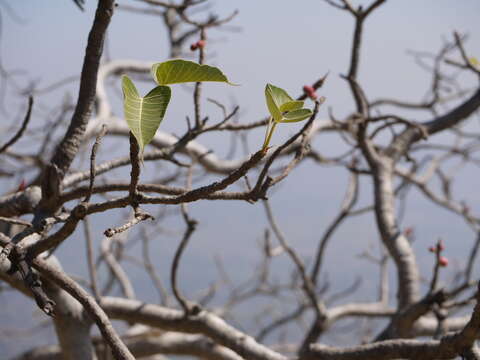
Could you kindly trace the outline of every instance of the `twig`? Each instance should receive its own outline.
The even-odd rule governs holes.
[[[112,253],[112,237],[107,237],[102,240],[101,247],[102,255],[106,262],[112,273],[116,278],[120,284],[122,291],[126,298],[135,299],[135,292],[131,282],[128,276],[119,263],[116,258]]]
[[[294,157],[285,167],[281,174],[276,177],[272,179],[271,186],[272,186],[283,180],[302,159],[308,154],[309,148],[309,135],[313,126],[311,126],[306,128],[306,130],[302,134],[302,139],[299,145]],[[319,106],[325,100],[322,98],[316,102],[316,106]]]
[[[465,281],[466,283],[470,282],[473,268],[474,262],[477,256],[480,246],[480,231],[478,231],[477,234],[474,246],[470,252],[470,254],[465,271]]]
[[[50,249],[55,248],[69,236],[73,233],[77,226],[78,222],[86,216],[86,207],[82,202],[74,208],[62,227],[55,233],[49,236],[42,239],[31,245],[27,246],[26,250],[29,258],[34,258],[41,253]]]
[[[88,217],[85,217],[83,221],[86,244],[87,260],[88,266],[91,285],[95,299],[98,303],[102,295],[101,294],[97,282],[97,277],[96,268],[94,262],[93,245],[89,222]]]
[[[188,301],[182,296],[178,288],[177,280],[177,276],[178,268],[181,256],[190,238],[196,227],[197,223],[195,220],[189,219],[185,221],[187,221],[187,228],[181,241],[175,253],[171,269],[171,285],[173,293],[176,299],[182,307],[186,315],[197,312],[199,310],[198,306],[192,307]]]
[[[294,249],[289,246],[284,236],[276,223],[270,206],[268,200],[264,200],[263,202],[266,212],[268,220],[279,242],[294,263],[302,279],[303,284],[303,288],[316,314],[316,323],[320,323],[326,317],[324,305],[319,300],[315,292],[315,285],[310,277],[307,275],[304,263],[299,257]]]
[[[200,309],[199,305],[191,303],[180,293],[177,282],[177,276],[180,260],[184,250],[186,247],[192,234],[196,230],[197,221],[190,218],[187,212],[185,204],[181,204],[181,208],[182,216],[185,222],[187,227],[183,237],[175,253],[171,269],[171,285],[173,293],[176,299],[182,307],[185,313],[185,316],[198,313]],[[187,178],[187,187],[191,187],[192,166],[189,170],[189,175]]]
[[[218,182],[192,190],[169,200],[166,202],[173,204],[177,204],[195,201],[209,194],[211,194],[224,189],[241,178],[267,154],[262,150],[261,150],[254,154],[236,170],[230,174],[230,175]],[[150,203],[158,203],[155,199],[142,195],[141,200]],[[162,202],[166,199],[160,200],[159,198],[158,202]]]
[[[8,141],[4,145],[0,147],[0,153],[4,152],[5,151],[12,145],[20,139],[24,132],[30,120],[33,104],[33,98],[31,95],[28,100],[28,105],[27,112],[25,116],[21,127],[15,135]]]
[[[200,100],[202,84],[201,82],[196,82],[195,85],[193,98],[194,100],[195,128],[202,128],[201,117]],[[199,49],[199,53],[198,62],[200,65],[204,64],[205,54],[205,47],[200,45]],[[200,41],[206,41],[205,29],[202,25],[200,28]]]
[[[465,66],[479,76],[480,76],[480,69],[474,67],[468,58],[464,47],[463,46],[462,39],[458,32],[455,31],[454,34],[455,42],[460,52],[462,58],[465,63]]]
[[[84,202],[88,202],[89,201],[92,194],[96,172],[95,160],[98,149],[99,146],[102,139],[105,135],[108,129],[106,125],[104,124],[103,124],[101,129],[97,136],[94,144],[92,148],[90,160],[90,178],[89,189],[87,194],[84,200]]]
[[[131,220],[124,224],[118,227],[113,228],[109,228],[104,231],[104,235],[108,237],[110,237],[128,230],[129,229],[142,221],[149,219],[153,219],[153,217],[147,213],[142,211],[139,207],[135,212],[134,216]]]
[[[358,174],[351,172],[348,186],[344,200],[339,213],[335,218],[332,223],[328,226],[319,243],[315,258],[314,264],[312,268],[311,277],[313,283],[317,284],[322,263],[324,259],[324,253],[329,240],[338,227],[346,218],[357,201],[358,195]]]
[[[129,200],[130,204],[134,210],[134,217],[130,221],[123,225],[115,228],[109,228],[104,232],[105,236],[110,237],[114,235],[125,231],[144,220],[151,219],[154,218],[139,207],[139,198],[141,197],[137,189],[140,175],[140,166],[139,149],[138,142],[134,136],[130,131],[130,155],[131,167],[129,191]]]
[[[130,157],[131,167],[130,178],[131,182],[130,183],[129,194],[132,202],[132,206],[135,210],[138,205],[134,202],[136,202],[137,190],[137,186],[139,181],[140,171],[139,146],[137,141],[135,137],[131,131],[129,135],[130,147]]]
[[[10,258],[12,262],[12,266],[9,272],[13,275],[17,270],[20,274],[27,288],[31,290],[33,296],[39,308],[46,314],[53,317],[55,316],[55,302],[50,299],[43,290],[41,281],[37,273],[32,270],[30,261],[27,257],[27,253],[23,247],[13,245],[13,248],[10,255]],[[4,248],[4,250],[8,248]]]
[[[150,240],[147,235],[143,228],[141,229],[142,245],[142,254],[144,262],[145,268],[157,290],[159,294],[160,300],[160,305],[168,306],[168,302],[169,298],[166,290],[162,283],[160,276],[158,275],[152,262],[150,257],[149,240]]]
[[[85,0],[73,0],[74,2],[81,11],[84,11],[84,8]]]
[[[15,225],[20,225],[28,227],[30,227],[32,226],[31,222],[26,221],[24,220],[11,218],[5,217],[0,216],[0,221]]]

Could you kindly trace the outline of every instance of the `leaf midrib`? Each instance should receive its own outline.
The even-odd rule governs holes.
[[[140,97],[139,116],[139,121],[138,128],[141,141],[140,148],[143,149],[143,145],[144,141],[142,129],[141,124],[143,120],[142,113],[143,108],[143,104],[144,98],[142,97]]]

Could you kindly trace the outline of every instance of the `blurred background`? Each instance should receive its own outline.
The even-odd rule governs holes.
[[[230,108],[240,105],[238,123],[247,123],[262,119],[267,115],[263,92],[266,82],[282,87],[294,97],[301,95],[303,85],[311,84],[328,72],[329,76],[319,94],[327,98],[317,117],[327,119],[329,108],[339,120],[352,113],[354,107],[348,84],[339,75],[347,73],[353,32],[353,18],[320,0],[283,1],[245,1],[209,1],[205,12],[213,12],[224,18],[237,9],[239,14],[224,28],[207,32],[207,63],[221,68],[231,81],[242,86],[232,87],[221,84],[204,84],[203,98],[213,98]],[[66,78],[67,82],[51,91],[37,91],[29,134],[39,138],[54,114],[54,110],[67,96],[76,101],[79,77],[88,33],[93,19],[96,1],[86,0],[85,11],[80,11],[72,1],[0,0],[1,31],[0,46],[1,70],[12,76],[0,78],[2,97],[0,143],[6,140],[23,118],[26,105],[25,88],[45,89]],[[480,57],[480,1],[424,0],[420,2],[389,0],[366,20],[359,79],[369,99],[389,97],[407,101],[423,100],[430,85],[432,75],[416,62],[411,51],[436,53],[447,40],[451,42],[454,30],[469,35],[465,45],[469,55]],[[200,223],[185,254],[180,270],[181,287],[188,296],[194,296],[220,278],[214,258],[221,258],[232,283],[246,281],[257,265],[266,222],[263,207],[242,202],[216,202],[200,201],[189,205],[190,215]],[[277,221],[291,244],[308,263],[325,228],[337,213],[347,185],[348,173],[344,168],[318,166],[307,159],[269,194]],[[349,219],[336,233],[327,253],[326,268],[331,289],[337,292],[350,286],[359,278],[364,279],[355,295],[358,300],[370,300],[377,287],[377,267],[359,256],[369,248],[378,253],[378,236],[373,215],[368,213]],[[446,283],[453,275],[456,264],[462,264],[476,236],[461,219],[427,201],[415,190],[411,190],[402,220],[402,227],[414,227],[414,245],[422,272],[430,276],[433,258],[426,249],[440,237],[444,239],[452,266],[441,274]],[[169,59],[168,43],[162,20],[153,14],[135,14],[119,8],[113,17],[105,49],[105,59],[132,59],[159,62]],[[0,290],[0,357],[8,358],[35,345],[56,343],[53,328],[45,324],[45,317],[30,300],[15,292]],[[156,235],[150,249],[157,270],[167,278],[172,256],[182,235],[183,223],[175,216],[167,215],[179,211],[157,206],[146,208],[153,214],[165,214],[158,226],[145,228]],[[177,85],[161,130],[179,135],[187,129],[185,117],[193,114],[192,87]],[[56,253],[68,273],[85,278],[87,271],[82,231],[80,227]],[[473,212],[479,212],[478,169],[467,167],[459,172],[453,191],[457,199],[464,199]],[[138,297],[143,301],[158,302],[158,297],[144,271],[127,260],[124,264],[130,275]],[[120,225],[129,210],[116,210],[91,218],[97,246],[106,227]],[[231,138],[227,133],[202,136],[198,141],[224,159],[231,151]],[[336,135],[323,134],[315,138],[314,147],[327,156],[340,155],[346,148]],[[116,140],[103,143],[98,157],[107,159],[128,154],[128,140]],[[24,172],[0,180],[2,193],[15,189],[22,180],[31,181],[35,173]],[[290,276],[293,267],[287,258],[278,258],[272,266],[279,280]],[[114,113],[122,116],[120,85],[118,78],[109,91]],[[279,126],[271,145],[278,145],[303,125]],[[264,133],[261,129],[248,134],[248,152],[254,152],[261,147]],[[248,329],[256,324],[242,315],[251,312],[252,303],[239,312],[235,321]],[[218,107],[204,100],[203,111],[216,121],[223,117]],[[371,184],[364,181],[359,206],[372,204]],[[162,177],[162,167],[147,165],[142,174],[143,179]],[[418,122],[432,119],[429,112],[414,112],[396,112]],[[39,148],[30,140],[17,143],[14,150],[34,153]],[[477,84],[472,76],[458,79],[464,89],[474,88]],[[478,130],[480,120],[477,113],[467,126]],[[74,164],[78,169],[87,169],[86,155]],[[128,168],[114,172],[119,178],[128,179]],[[219,292],[211,305],[221,304],[225,295]],[[246,154],[239,145],[233,158],[243,158]],[[434,137],[434,143],[450,142],[447,136]],[[196,55],[186,49],[183,57],[195,60]],[[206,184],[219,176],[210,175],[200,180]],[[133,245],[130,254],[135,257],[142,249]],[[124,1],[120,5],[140,5],[137,1]],[[152,87],[150,83],[143,83],[142,92]],[[368,1],[351,1],[355,4],[368,4]],[[59,130],[54,142],[64,134]],[[392,285],[392,300],[396,288]]]

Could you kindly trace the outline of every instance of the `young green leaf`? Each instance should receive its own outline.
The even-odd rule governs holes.
[[[267,84],[265,88],[265,95],[267,107],[271,115],[267,126],[263,149],[267,148],[277,123],[298,122],[310,117],[313,113],[311,110],[303,108],[304,102],[295,100],[290,97],[285,90],[270,84]]]
[[[227,78],[218,68],[206,65],[201,65],[197,63],[180,59],[176,59],[160,63],[157,63],[152,66],[152,75],[158,85],[165,85],[189,82],[203,82],[207,81],[218,82],[224,82],[232,85],[236,85],[229,82]]]
[[[289,111],[297,110],[303,108],[304,102],[305,101],[290,101],[281,105],[279,109],[282,113]]]
[[[282,112],[281,108],[284,104],[292,102],[294,100],[282,89],[267,83],[265,90],[265,94],[266,98],[267,106],[274,120],[278,122],[281,121]]]
[[[274,121],[277,122],[281,121],[282,117],[282,114],[279,108],[275,102],[273,96],[272,92],[269,87],[269,85],[268,84],[265,90],[265,94],[267,107]]]
[[[136,139],[142,152],[144,148],[153,138],[165,114],[171,95],[171,89],[167,86],[158,86],[153,89],[144,97],[140,97],[134,84],[125,74],[122,78],[122,88],[124,96],[124,111],[126,120],[129,127]]]
[[[291,122],[296,122],[304,120],[310,117],[313,113],[310,109],[298,109],[286,113],[283,115],[283,119],[280,122],[286,123]]]

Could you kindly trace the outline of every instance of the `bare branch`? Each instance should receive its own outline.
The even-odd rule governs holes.
[[[102,138],[104,137],[107,131],[108,130],[106,125],[103,125],[101,130],[98,134],[96,138],[95,142],[92,148],[90,160],[90,181],[89,190],[84,200],[84,202],[88,202],[89,201],[92,194],[96,172],[95,171],[96,167],[95,166],[95,162],[96,154]]]
[[[32,108],[33,108],[33,98],[31,95],[28,100],[28,105],[26,114],[22,123],[21,127],[15,135],[8,141],[4,144],[5,145],[0,146],[0,153],[4,152],[11,146],[19,140],[23,134],[30,120]]]
[[[33,260],[33,266],[44,276],[51,280],[71,295],[81,303],[97,325],[105,340],[109,345],[116,359],[123,360],[133,360],[135,359],[128,349],[116,333],[109,319],[102,309],[91,296],[66,275],[39,258]]]

